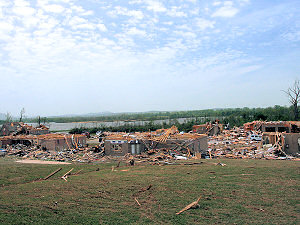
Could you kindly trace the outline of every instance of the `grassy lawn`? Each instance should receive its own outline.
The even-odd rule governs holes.
[[[118,162],[108,163],[59,165],[45,165],[19,164],[8,158],[0,159],[0,224],[147,224],[287,224],[299,224],[299,162],[293,161],[243,160],[203,160],[201,164],[193,165],[138,165],[131,168],[123,164],[113,172],[111,167],[116,166]],[[200,207],[186,211],[179,215],[174,214],[190,203],[196,200],[200,195],[202,198],[199,203]],[[58,178],[72,168],[74,172],[82,170],[80,174],[68,177],[68,182]],[[60,167],[64,168],[48,180],[39,180]],[[139,191],[151,185],[151,189],[144,191]],[[226,166],[215,165],[219,162],[225,163]],[[140,202],[141,206],[136,203],[135,198]]]

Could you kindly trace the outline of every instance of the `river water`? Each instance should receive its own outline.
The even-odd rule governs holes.
[[[50,129],[50,131],[68,131],[74,128],[90,128],[99,127],[99,129],[102,127],[116,127],[125,125],[146,125],[144,124],[151,122],[149,121],[129,121],[131,122],[125,121],[104,122],[97,121],[94,121],[90,122],[79,122],[59,123],[51,122],[46,124]],[[152,121],[155,124],[163,124],[164,122],[168,124],[177,121],[181,124],[193,120],[197,118],[179,118],[177,119],[156,120]],[[203,117],[200,118],[198,117],[197,119],[203,121],[206,119]],[[37,123],[28,123],[33,126],[37,126]]]

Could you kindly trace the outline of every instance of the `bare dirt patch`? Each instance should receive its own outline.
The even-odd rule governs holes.
[[[67,162],[50,161],[35,160],[19,160],[15,162],[19,163],[34,164],[53,164],[51,165],[56,164],[72,164]]]

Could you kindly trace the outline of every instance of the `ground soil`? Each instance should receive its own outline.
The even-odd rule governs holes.
[[[19,160],[15,162],[19,163],[34,164],[52,164],[50,165],[57,164],[72,164],[70,163],[65,162],[51,161],[35,160]]]

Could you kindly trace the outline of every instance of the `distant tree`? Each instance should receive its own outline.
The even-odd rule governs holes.
[[[22,122],[22,120],[24,116],[25,112],[25,108],[23,107],[20,112],[20,117],[19,122]]]
[[[8,111],[6,114],[6,122],[12,122],[12,116]]]
[[[297,121],[298,121],[298,116],[299,112],[298,109],[298,105],[300,97],[300,85],[299,80],[295,80],[295,81],[292,87],[290,87],[285,91],[284,91],[287,95],[289,99],[289,101],[292,105],[293,106],[293,110],[294,120]]]
[[[254,120],[264,120],[262,121],[267,120],[267,116],[262,113],[256,113],[254,116]]]

